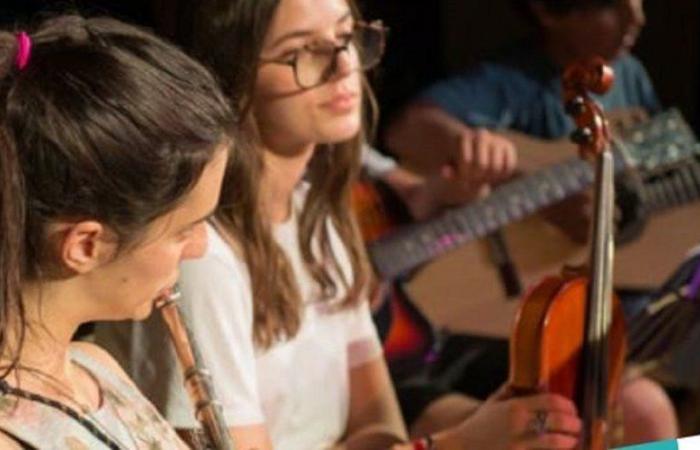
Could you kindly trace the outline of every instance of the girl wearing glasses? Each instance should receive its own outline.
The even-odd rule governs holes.
[[[203,68],[180,51],[145,32],[110,19],[67,16],[51,19],[33,30],[16,34],[0,31],[0,405],[0,449],[185,449],[185,445],[106,352],[88,343],[70,343],[80,324],[97,320],[142,319],[150,314],[154,300],[175,284],[180,260],[202,256],[207,243],[203,222],[216,205],[230,145],[233,116],[214,79]]]
[[[344,0],[228,0],[203,2],[197,24],[198,54],[212,66],[242,114],[252,152],[236,152],[227,169],[220,204],[209,228],[210,246],[202,260],[183,263],[180,281],[185,312],[192,318],[193,332],[211,374],[230,432],[239,449],[271,450],[427,448],[452,449],[573,448],[580,425],[573,406],[565,399],[548,395],[489,402],[470,419],[454,427],[409,443],[366,300],[369,275],[364,249],[349,208],[349,190],[359,168],[363,135],[362,116],[370,100],[361,72],[377,64],[383,48],[384,31],[379,23],[360,23],[354,6]],[[165,347],[166,332],[153,323],[135,328],[101,329],[102,340],[115,343],[131,341],[122,357],[138,381],[178,429],[191,429],[197,424],[190,411],[174,357],[163,351],[160,362],[144,356]]]

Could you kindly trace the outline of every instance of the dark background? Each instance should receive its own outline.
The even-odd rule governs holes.
[[[508,8],[508,0],[358,0],[367,19],[382,18],[391,29],[386,57],[381,68],[373,78],[382,109],[383,121],[387,120],[409,99],[429,83],[467,66],[481,57],[487,56],[529,32],[528,26]],[[664,106],[679,106],[696,130],[700,131],[700,3],[696,0],[646,0],[647,24],[634,51],[646,66]],[[190,40],[190,19],[197,0],[120,0],[66,1],[2,0],[0,7],[0,22],[12,28],[40,16],[47,11],[77,10],[89,14],[108,14],[153,28],[161,34],[185,46]]]

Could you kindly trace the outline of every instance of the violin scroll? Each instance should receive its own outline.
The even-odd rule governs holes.
[[[585,158],[591,158],[601,153],[607,149],[610,141],[610,131],[601,106],[596,101],[592,99],[588,93],[603,94],[609,90],[614,81],[614,72],[601,58],[595,59],[574,64],[568,66],[563,75],[563,92],[566,112],[574,118],[576,125],[576,130],[571,134],[571,138],[579,147],[581,156]]]

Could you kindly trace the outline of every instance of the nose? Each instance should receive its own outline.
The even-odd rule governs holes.
[[[333,78],[343,78],[356,70],[359,64],[356,51],[352,45],[349,45],[348,47],[338,50],[335,56],[335,70],[333,74]]]
[[[207,248],[208,240],[205,223],[202,223],[195,226],[184,248],[181,256],[181,260],[194,259],[202,258]]]

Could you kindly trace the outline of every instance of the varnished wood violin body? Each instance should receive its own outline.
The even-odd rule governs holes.
[[[517,395],[526,395],[541,392],[555,393],[573,400],[581,411],[585,392],[582,377],[586,346],[584,341],[586,321],[588,278],[580,274],[566,273],[559,276],[547,277],[530,290],[520,306],[511,340],[511,376],[509,382],[512,391]],[[607,384],[603,387],[607,395],[607,411],[612,412],[615,407],[622,377],[626,349],[625,340],[626,332],[619,299],[614,296],[612,324],[609,337],[608,368]],[[593,434],[596,440],[603,440],[607,425],[599,423],[594,427],[603,427]],[[608,449],[601,444],[591,446],[589,450]]]

